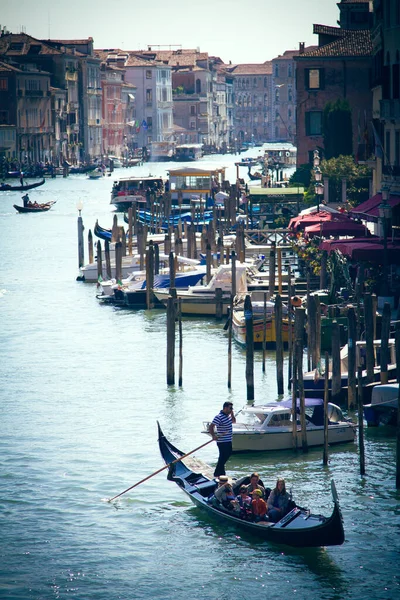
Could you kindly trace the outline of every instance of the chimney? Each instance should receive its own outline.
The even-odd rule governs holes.
[[[304,54],[305,44],[305,42],[300,42],[299,45],[299,54]]]

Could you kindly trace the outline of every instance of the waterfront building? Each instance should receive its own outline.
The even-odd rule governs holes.
[[[318,47],[311,49],[300,48],[300,53],[294,57],[296,64],[297,90],[296,127],[297,164],[312,163],[314,150],[318,148],[323,157],[324,146],[322,125],[324,108],[329,101],[335,101],[339,98],[347,100],[352,111],[353,155],[358,156],[362,138],[372,115],[372,95],[370,89],[370,72],[372,64],[372,47],[371,32],[369,28],[370,20],[370,2],[342,0],[338,5],[340,12],[339,27],[331,27],[318,24],[314,25],[314,33],[318,35]]]
[[[167,142],[173,137],[172,92],[171,68],[159,61],[145,58],[130,52],[125,63],[126,75],[126,82],[133,84],[136,88],[135,102],[136,108],[136,119],[138,123],[136,141],[139,147],[148,147],[154,142]]]
[[[102,95],[100,69],[100,59],[95,56],[93,46],[93,37],[84,39],[62,40],[46,40],[47,43],[63,51],[70,51],[77,59],[74,64],[70,63],[66,72],[67,89],[72,84],[69,82],[77,82],[77,101],[66,108],[71,117],[69,121],[73,121],[73,115],[75,112],[75,122],[70,122],[67,126],[67,133],[69,140],[69,147],[75,148],[75,154],[79,160],[88,160],[100,156],[102,152],[102,124],[101,120],[102,102]],[[76,97],[75,89],[71,91],[71,96]]]
[[[269,60],[264,63],[253,64],[225,65],[227,73],[232,78],[233,86],[234,108],[233,117],[234,121],[233,136],[237,144],[245,142],[266,142],[271,140],[271,124],[272,64]]]
[[[374,146],[372,156],[368,163],[373,168],[373,194],[377,193],[384,187],[389,190],[391,194],[400,194],[400,4],[397,0],[382,2],[374,1],[372,38],[373,44],[372,88],[373,98],[373,124]]]
[[[22,74],[22,71],[6,63],[0,62],[0,157],[10,159],[17,157],[17,117],[18,113],[17,106],[18,101],[17,94],[18,85],[17,80],[18,74]]]
[[[201,52],[199,48],[195,49],[182,49],[182,48],[163,50],[156,47],[148,47],[147,51],[140,51],[140,56],[158,60],[172,69],[172,79],[174,124],[188,132],[192,142],[202,143],[205,147],[221,148],[226,141],[227,132],[226,121],[226,92],[224,78],[218,75],[219,69],[223,63],[219,57],[210,57],[207,52]]]
[[[299,54],[299,50],[287,50],[281,55],[272,59],[272,89],[271,128],[270,135],[272,141],[278,141],[295,143],[296,133],[296,64],[293,58]]]

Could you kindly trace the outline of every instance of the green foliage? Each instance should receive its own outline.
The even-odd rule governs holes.
[[[321,161],[321,168],[323,177],[329,177],[330,191],[330,202],[341,201],[341,191],[342,179],[346,177],[347,183],[347,196],[350,206],[356,206],[368,199],[369,191],[369,179],[371,175],[371,171],[366,165],[358,164],[355,162],[352,156],[342,156]]]
[[[309,187],[311,180],[311,173],[312,165],[308,163],[299,166],[294,173],[290,176],[289,183],[289,187],[294,187],[301,186],[305,188]]]
[[[172,90],[173,95],[180,95],[185,93],[184,87],[182,86],[178,86]]]
[[[343,100],[339,98],[334,102],[328,102],[325,107],[323,113],[323,124],[324,154],[327,160],[342,155],[353,155],[352,130],[351,108],[347,100]]]

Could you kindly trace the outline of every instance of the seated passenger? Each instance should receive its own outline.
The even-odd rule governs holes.
[[[219,503],[220,503],[226,508],[227,508],[233,511],[236,499],[233,490],[232,485],[227,481],[219,486],[215,492],[215,497]]]
[[[262,491],[259,489],[255,489],[252,493],[253,500],[252,501],[252,511],[254,518],[255,522],[263,521],[267,520],[267,505],[262,496]]]
[[[261,491],[262,493],[262,498],[266,499],[265,498],[265,489],[260,483],[260,479],[259,474],[255,472],[250,477],[250,483],[247,487],[247,491],[249,495],[251,495],[253,491],[257,489]]]
[[[238,510],[240,518],[246,520],[250,520],[252,517],[252,500],[247,491],[247,485],[242,485],[239,490],[239,494],[236,498]]]
[[[285,484],[285,480],[282,478],[278,478],[276,486],[272,491],[269,496],[267,504],[268,510],[268,517],[270,521],[277,522],[283,517],[287,514],[290,500],[290,496],[286,491]]]

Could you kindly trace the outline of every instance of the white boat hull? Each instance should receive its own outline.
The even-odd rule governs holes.
[[[245,431],[237,432],[233,431],[233,452],[245,452],[272,451],[293,449],[292,434],[291,428],[281,428],[275,427],[276,431]],[[328,443],[331,445],[341,443],[346,443],[353,442],[355,438],[355,428],[349,424],[345,423],[341,423],[336,425],[330,425],[328,431]],[[322,446],[324,443],[324,427],[307,428],[307,442],[309,447],[316,446]],[[297,434],[297,447],[301,448],[302,442],[302,436],[301,431],[298,427]]]

